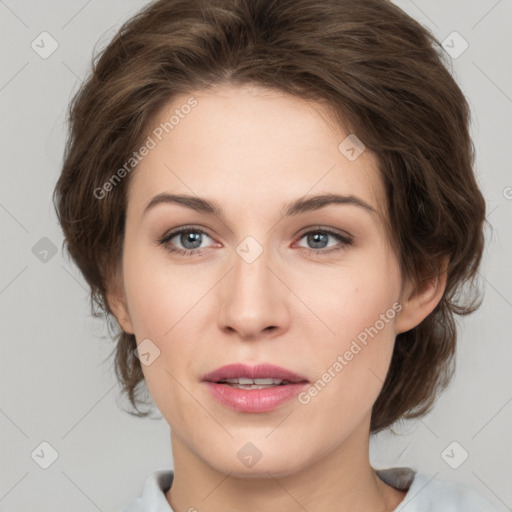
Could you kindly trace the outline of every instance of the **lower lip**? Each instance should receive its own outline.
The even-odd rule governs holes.
[[[262,413],[270,411],[278,407],[298,395],[308,383],[304,382],[299,383],[282,385],[269,388],[257,389],[243,389],[229,386],[229,385],[212,382],[206,382],[207,385],[214,398],[223,405],[234,410],[249,413]]]

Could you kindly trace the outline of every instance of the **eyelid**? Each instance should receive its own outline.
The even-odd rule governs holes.
[[[320,225],[311,225],[303,228],[299,232],[295,237],[301,238],[312,231],[318,231],[341,237],[347,240],[353,241],[353,236],[346,232],[327,227]],[[213,240],[213,237],[202,227],[191,225],[186,225],[170,230],[162,236],[158,238],[157,242],[163,241],[167,241],[184,232],[188,231],[192,231],[207,235],[207,236]]]
[[[189,225],[185,225],[168,231],[162,236],[157,239],[156,241],[163,244],[167,243],[173,238],[185,232],[194,232],[202,234],[207,236],[214,241],[214,238],[208,234],[208,232],[203,228],[197,226]]]
[[[300,230],[297,236],[301,237],[308,233],[312,231],[317,231],[335,235],[348,239],[353,240],[353,236],[348,233],[348,232],[333,228],[322,225],[311,225],[305,227]]]
[[[313,232],[318,232],[326,234],[338,240],[338,243],[331,247],[323,248],[311,248],[299,246],[299,249],[307,251],[316,256],[327,256],[333,253],[344,250],[349,246],[353,245],[353,236],[346,232],[341,232],[336,229],[326,227],[318,225],[311,225],[303,228],[297,236],[299,241],[305,236]],[[185,257],[195,255],[200,255],[204,252],[207,252],[208,247],[204,248],[184,249],[173,247],[169,244],[170,240],[184,232],[195,232],[206,236],[213,240],[215,239],[208,234],[206,230],[201,227],[190,225],[186,225],[170,230],[160,238],[156,240],[157,244],[164,247],[170,253]]]
[[[336,244],[332,246],[324,248],[317,248],[319,249],[299,246],[299,249],[307,251],[311,254],[320,257],[325,256],[329,256],[330,254],[345,250],[354,243],[353,237],[347,233],[342,233],[332,229],[323,227],[311,227],[311,226],[298,235],[298,239],[296,243],[300,242],[305,236],[311,233],[316,233],[316,232],[325,234],[337,240]]]

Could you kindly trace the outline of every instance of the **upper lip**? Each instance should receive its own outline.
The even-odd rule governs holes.
[[[303,382],[308,382],[308,379],[287,369],[271,364],[264,363],[253,366],[240,363],[235,363],[224,366],[204,375],[202,381],[217,382],[224,379],[243,377],[251,379],[270,378],[278,379],[292,383]]]

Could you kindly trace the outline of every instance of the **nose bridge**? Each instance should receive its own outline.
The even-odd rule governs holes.
[[[224,287],[224,296],[222,302],[222,310],[219,320],[224,328],[229,327],[237,331],[244,337],[258,336],[262,331],[270,327],[282,327],[286,321],[286,308],[284,302],[283,285],[271,270],[273,258],[270,249],[262,247],[257,240],[252,237],[246,237],[236,248],[232,261],[232,269]]]

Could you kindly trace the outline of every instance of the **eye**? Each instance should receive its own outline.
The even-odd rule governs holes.
[[[205,241],[205,237],[212,240],[204,230],[190,226],[186,226],[171,232],[158,241],[168,252],[186,256],[202,253],[206,246],[202,245]],[[298,246],[314,254],[325,254],[344,249],[353,243],[352,238],[324,228],[316,228],[303,234],[300,239],[301,240],[305,238],[307,243],[312,245],[312,247],[308,247]],[[337,240],[339,244],[334,244],[332,249],[324,250],[328,245],[329,238]],[[179,248],[180,244],[183,248]]]
[[[305,249],[309,249],[309,252],[318,254],[327,253],[344,249],[348,246],[352,245],[353,241],[351,237],[343,235],[327,229],[321,228],[316,228],[305,233],[301,236],[300,240],[306,238],[306,242],[313,247],[304,247]],[[329,238],[333,238],[339,242],[339,245],[334,244],[334,248],[327,250],[321,250],[327,247]]]
[[[201,247],[205,237],[210,238],[204,230],[192,227],[183,227],[168,234],[158,241],[160,245],[163,245],[168,252],[183,255],[190,255],[202,252],[203,247]],[[181,244],[184,249],[176,248],[176,244]]]

